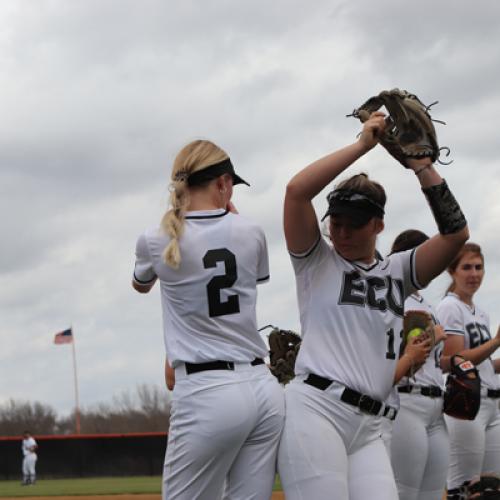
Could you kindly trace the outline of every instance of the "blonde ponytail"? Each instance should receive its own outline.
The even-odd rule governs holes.
[[[170,235],[171,240],[165,249],[162,255],[165,262],[171,267],[177,270],[180,265],[181,259],[179,244],[179,240],[183,233],[184,227],[185,215],[189,202],[189,195],[186,179],[173,180],[171,184],[170,205],[172,208],[167,211],[163,217],[161,223],[162,228],[169,237]]]
[[[197,140],[188,144],[177,154],[172,171],[170,187],[170,196],[169,203],[171,207],[164,215],[161,222],[161,228],[171,239],[164,251],[162,256],[166,264],[175,269],[179,268],[181,261],[181,256],[179,242],[184,230],[185,215],[189,205],[189,192],[188,179],[189,175],[206,167],[228,158],[227,153],[210,141],[204,140]]]

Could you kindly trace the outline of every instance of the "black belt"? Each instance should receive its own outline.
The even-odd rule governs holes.
[[[386,406],[384,410],[383,416],[389,419],[390,420],[395,420],[398,413],[398,410],[395,408],[388,406]]]
[[[447,497],[446,495],[447,500],[460,500],[464,498],[465,498],[466,492],[466,488],[467,487],[463,486],[461,487],[447,490]]]
[[[500,389],[497,390],[489,389],[487,391],[487,397],[494,398],[500,398]]]
[[[346,387],[340,396],[342,401],[357,407],[367,413],[374,415],[379,415],[383,405],[382,403],[358,392]],[[330,386],[333,382],[333,381],[314,374],[310,374],[303,382],[321,390],[324,390]],[[384,414],[388,414],[390,410],[387,410]]]
[[[432,397],[440,397],[444,394],[441,388],[437,386],[428,386],[418,387],[411,385],[404,386],[398,386],[398,392],[403,393],[411,393],[414,388],[421,394],[425,396]]]
[[[307,384],[317,388],[321,390],[324,390],[330,386],[333,382],[333,381],[317,375],[313,374],[309,374],[307,378],[303,382]]]
[[[185,363],[186,372],[188,375],[199,372],[211,370],[234,370],[235,362],[217,360],[217,361],[208,362],[195,364],[191,363]],[[259,365],[264,364],[264,360],[260,358],[255,358],[249,365],[255,366]]]

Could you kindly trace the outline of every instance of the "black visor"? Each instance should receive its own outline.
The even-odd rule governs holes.
[[[361,226],[369,222],[370,218],[377,217],[383,219],[385,213],[384,209],[381,205],[370,198],[366,195],[349,190],[338,189],[331,192],[327,197],[329,205],[328,209],[322,219],[322,222],[327,216],[336,215],[345,215],[352,218],[356,225]]]
[[[189,186],[194,186],[199,185],[216,178],[226,173],[230,174],[233,179],[233,185],[240,184],[245,184],[249,186],[249,184],[235,173],[234,168],[229,158],[218,163],[206,167],[201,170],[195,172],[188,177],[187,182]]]

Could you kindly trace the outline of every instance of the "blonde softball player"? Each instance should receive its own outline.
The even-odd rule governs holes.
[[[353,163],[377,144],[377,135],[386,125],[383,113],[374,112],[364,124],[358,141],[313,163],[297,174],[288,184],[285,198],[284,217],[285,236],[295,272],[303,338],[296,364],[296,377],[285,390],[287,413],[279,452],[278,467],[287,500],[322,499],[333,498],[355,500],[395,500],[398,496],[388,456],[380,435],[380,420],[388,410],[384,402],[392,389],[400,345],[405,298],[443,271],[468,237],[466,222],[451,192],[428,159],[408,160],[408,166],[414,173],[424,191],[441,232],[415,250],[399,253],[384,259],[375,251],[376,237],[383,229],[385,194],[382,187],[361,174],[340,183],[328,197],[332,247],[322,238],[311,199]]]
[[[391,462],[394,473],[400,500],[433,500],[440,499],[446,487],[446,477],[449,461],[449,444],[447,431],[442,411],[444,387],[441,363],[444,335],[442,335],[424,364],[411,377],[405,377],[399,381],[397,388],[400,398],[400,409],[392,427],[391,450]],[[392,246],[391,253],[399,252],[414,248],[428,240],[428,236],[418,230],[407,230],[398,235]],[[418,292],[414,292],[405,300],[405,311],[426,311],[437,324],[435,313],[431,305]]]
[[[170,363],[175,372],[175,386],[173,390],[170,425],[163,477],[163,499],[168,500],[213,500],[221,497],[226,479],[225,499],[269,500],[274,482],[276,455],[284,417],[284,397],[282,389],[263,361],[268,351],[256,327],[256,285],[269,280],[268,257],[264,234],[258,226],[236,213],[231,203],[233,184],[245,183],[236,173],[227,154],[210,141],[194,141],[183,148],[176,157],[172,171],[171,208],[164,217],[160,228],[147,230],[137,241],[133,286],[140,292],[148,292],[158,279],[161,289],[165,343]]]
[[[496,373],[500,372],[500,359],[492,360],[491,355],[500,347],[500,328],[492,339],[490,332],[489,316],[474,303],[474,296],[481,285],[484,275],[484,258],[478,244],[467,243],[448,267],[452,282],[446,295],[437,307],[437,315],[447,334],[443,355],[448,357],[458,353],[475,364],[478,368],[481,380],[481,403],[478,415],[473,421],[463,420],[445,416],[450,438],[450,464],[447,481],[449,500],[462,500],[461,487],[475,476],[487,472],[500,473],[500,382]]]

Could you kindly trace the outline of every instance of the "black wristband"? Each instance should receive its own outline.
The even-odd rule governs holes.
[[[421,188],[426,197],[434,217],[438,226],[439,232],[444,235],[456,233],[465,227],[467,222],[454,196],[451,192],[445,180],[441,184],[432,186],[425,188]]]

